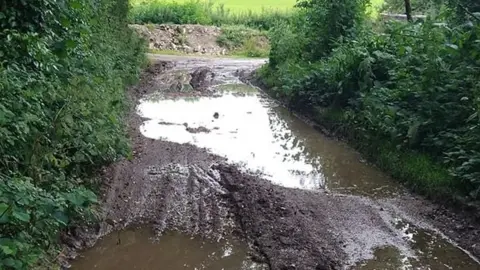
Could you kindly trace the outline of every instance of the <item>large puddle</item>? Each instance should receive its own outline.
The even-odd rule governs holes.
[[[232,162],[239,164],[249,170],[261,173],[275,183],[288,187],[314,189],[322,188],[360,194],[389,194],[400,190],[398,186],[392,184],[390,179],[364,162],[359,154],[343,144],[320,135],[316,130],[297,118],[291,113],[254,89],[233,84],[222,86],[225,91],[221,97],[213,97],[166,99],[147,98],[140,104],[138,111],[141,116],[148,119],[141,127],[142,134],[149,138],[166,140],[181,143],[189,143],[210,149],[214,153],[225,156]]]
[[[261,265],[253,263],[248,259],[246,246],[233,240],[224,240],[220,242],[212,242],[175,233],[169,233],[158,238],[149,229],[134,229],[111,234],[103,239],[93,248],[84,253],[81,258],[74,263],[72,269],[85,270],[97,269],[102,270],[130,270],[135,269],[148,270],[152,269],[179,270],[260,270],[267,269]]]
[[[138,113],[145,120],[140,129],[141,133],[148,138],[191,144],[209,149],[213,153],[226,157],[230,161],[251,172],[261,174],[276,184],[287,187],[317,190],[323,189],[338,193],[365,196],[374,200],[393,197],[405,191],[401,186],[374,167],[366,163],[358,153],[343,143],[326,137],[260,92],[239,82],[233,74],[235,65],[226,65],[217,68],[226,83],[216,86],[221,95],[208,97],[165,97],[154,95],[145,97],[138,107]],[[202,242],[182,235],[174,234],[163,236],[157,241],[152,242],[151,235],[142,230],[134,232],[122,232],[120,244],[116,235],[109,236],[83,255],[89,259],[78,261],[73,269],[264,269],[246,259],[247,249],[240,244]],[[417,225],[402,218],[392,215],[387,218],[393,234],[397,235],[404,247],[389,245],[378,247],[371,251],[374,256],[356,264],[355,269],[480,269],[480,265],[466,253],[434,230]],[[180,67],[186,68],[188,64],[180,63]]]

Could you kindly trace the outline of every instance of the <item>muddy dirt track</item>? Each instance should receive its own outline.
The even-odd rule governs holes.
[[[144,120],[133,109],[129,116],[129,130],[134,151],[133,159],[122,161],[106,169],[104,175],[106,182],[104,186],[104,221],[93,237],[86,237],[80,246],[90,246],[99,236],[137,224],[152,224],[157,233],[174,230],[211,239],[219,239],[233,235],[247,242],[252,251],[251,256],[254,260],[267,264],[270,269],[343,269],[357,265],[363,261],[371,258],[374,250],[386,246],[396,247],[403,254],[414,256],[415,251],[409,246],[405,236],[399,232],[396,217],[400,216],[418,226],[449,235],[454,239],[458,237],[460,245],[479,256],[479,250],[473,245],[479,235],[474,219],[457,224],[458,216],[410,195],[400,195],[394,198],[377,199],[333,192],[282,187],[229,163],[226,158],[213,154],[206,149],[189,144],[182,144],[161,140],[150,139],[141,134],[139,128]],[[166,61],[162,58],[155,61],[144,74],[139,84],[131,89],[129,93],[132,102],[136,104],[146,95],[157,94],[170,97],[188,96],[199,97],[212,97],[218,93],[203,88],[181,91],[184,87],[175,88],[165,74],[175,69],[186,68],[190,70],[209,64],[214,60],[195,59],[179,61]],[[211,71],[215,74],[209,83],[213,84],[228,80],[220,74],[236,74],[237,69],[251,70],[261,65],[263,61],[237,60],[216,60]],[[182,78],[180,85],[186,85],[191,78]],[[476,266],[467,265],[464,269],[475,269]],[[195,129],[188,132],[204,132]],[[174,71],[170,76],[179,76]]]
[[[312,208],[311,201],[304,201],[310,192],[298,190],[292,190],[287,193],[287,189],[276,186],[265,180],[239,172],[234,166],[224,165],[224,158],[209,153],[205,150],[188,144],[179,144],[148,139],[138,132],[141,119],[135,114],[131,114],[131,135],[134,140],[135,155],[133,161],[124,161],[109,169],[107,175],[111,176],[106,197],[105,207],[108,211],[107,218],[118,222],[117,226],[122,227],[127,224],[152,223],[157,230],[178,230],[211,238],[217,238],[233,233],[250,240],[256,251],[257,260],[263,260],[273,269],[338,269],[344,256],[336,239],[329,233],[330,229],[320,208]],[[171,68],[171,63],[162,62],[153,66],[142,81],[133,91],[133,96],[138,98],[159,88],[152,84],[164,68]]]

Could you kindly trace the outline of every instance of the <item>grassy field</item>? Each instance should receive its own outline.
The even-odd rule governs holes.
[[[216,6],[224,4],[223,5],[232,12],[257,12],[265,10],[278,10],[285,11],[293,8],[297,0],[203,0],[203,1],[212,3]],[[379,9],[384,2],[384,0],[371,0],[371,8],[369,8],[369,11],[373,17],[376,17]],[[130,0],[133,5],[136,5],[145,2],[149,2],[152,0]],[[173,2],[182,3],[192,1],[190,0],[165,0],[165,2]]]
[[[224,4],[226,8],[230,9],[233,12],[238,11],[242,12],[243,11],[260,11],[263,9],[268,9],[287,10],[292,8],[296,2],[296,0],[222,0],[214,1],[204,0],[207,2],[211,2],[216,5],[220,4]],[[131,0],[131,3],[135,5],[135,4],[144,2],[148,2],[150,0]],[[167,1],[180,3],[192,1],[190,0],[164,0]]]

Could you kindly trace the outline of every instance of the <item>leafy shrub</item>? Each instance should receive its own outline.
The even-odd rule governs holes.
[[[364,20],[366,8],[370,0],[343,0],[335,1],[313,0],[299,0],[296,6],[304,9],[304,22],[306,34],[308,41],[306,48],[309,51],[308,60],[318,60],[327,55],[335,48],[335,43],[342,38],[355,35],[356,26]]]
[[[269,37],[271,48],[269,59],[269,65],[273,70],[280,64],[284,62],[294,61],[295,62],[299,60],[303,57],[307,43],[306,36],[308,32],[303,24],[305,16],[302,12],[296,12],[290,21],[279,21],[269,32]]]
[[[268,57],[269,52],[269,48],[267,40],[263,37],[261,36],[259,37],[251,37],[247,39],[244,41],[242,46],[239,51],[240,55],[244,55],[248,57],[252,57],[256,58],[261,57]]]
[[[126,19],[128,8],[127,1],[99,0],[67,0],[61,4],[53,0],[37,0],[33,1],[15,1],[0,12],[0,92],[0,156],[0,223],[2,227],[0,242],[0,269],[29,269],[39,263],[44,263],[48,252],[56,249],[60,230],[93,216],[92,207],[97,201],[93,191],[92,173],[97,168],[129,152],[122,119],[125,99],[124,93],[125,85],[136,81],[144,57],[142,41],[128,28]]]
[[[242,25],[223,26],[221,35],[217,39],[217,43],[221,46],[227,48],[233,52],[238,55],[243,55],[249,57],[268,57],[269,48],[267,36],[266,32],[246,27]]]

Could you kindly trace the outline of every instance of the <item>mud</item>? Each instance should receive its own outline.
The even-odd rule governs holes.
[[[186,130],[191,133],[210,133],[210,130],[207,128],[203,127],[199,127],[195,128],[187,127]],[[215,117],[213,118],[219,118],[217,117],[219,116]]]
[[[387,263],[374,264],[381,260],[413,258],[411,265],[415,266],[416,258],[423,256],[413,246],[402,228],[410,224],[427,229],[435,235],[436,227],[416,221],[424,217],[423,213],[408,214],[417,205],[408,203],[409,196],[378,200],[374,198],[329,192],[323,189],[309,190],[283,187],[263,178],[261,174],[247,171],[229,163],[227,159],[198,146],[151,139],[143,136],[139,128],[145,120],[132,109],[129,116],[129,132],[134,150],[132,158],[121,161],[105,169],[103,190],[102,223],[87,230],[78,230],[67,235],[65,242],[74,250],[90,247],[100,238],[112,232],[143,224],[150,225],[159,236],[174,231],[216,241],[222,241],[234,237],[249,246],[251,259],[268,265],[270,269],[343,269],[351,267],[358,269],[398,269],[397,265],[391,266]],[[178,69],[186,69],[188,74],[204,66],[213,67],[213,72],[222,70],[211,83],[211,88],[221,93],[222,85],[238,83],[238,78],[232,77],[237,69],[252,69],[259,66],[263,61],[189,59],[175,63],[158,59],[144,74],[139,84],[131,88],[129,94],[133,104],[138,104],[141,100],[159,97],[173,99],[186,94],[173,91],[169,87],[175,79],[168,81]],[[179,125],[191,134],[213,132],[206,127],[191,127],[177,123],[157,121],[159,125],[170,126]],[[477,269],[478,264],[465,254],[453,251],[458,260],[465,261],[465,269]],[[195,91],[188,94],[189,98],[215,95],[214,91]],[[447,269],[433,259],[427,263],[434,269]],[[421,264],[414,269],[424,269],[425,264]],[[243,95],[248,95],[249,91],[242,91]],[[216,118],[211,114],[212,121]],[[177,78],[183,78],[181,74]]]
[[[208,89],[211,85],[215,79],[215,75],[211,69],[207,67],[200,67],[195,70],[191,73],[191,77],[190,84],[195,90],[204,91]]]

